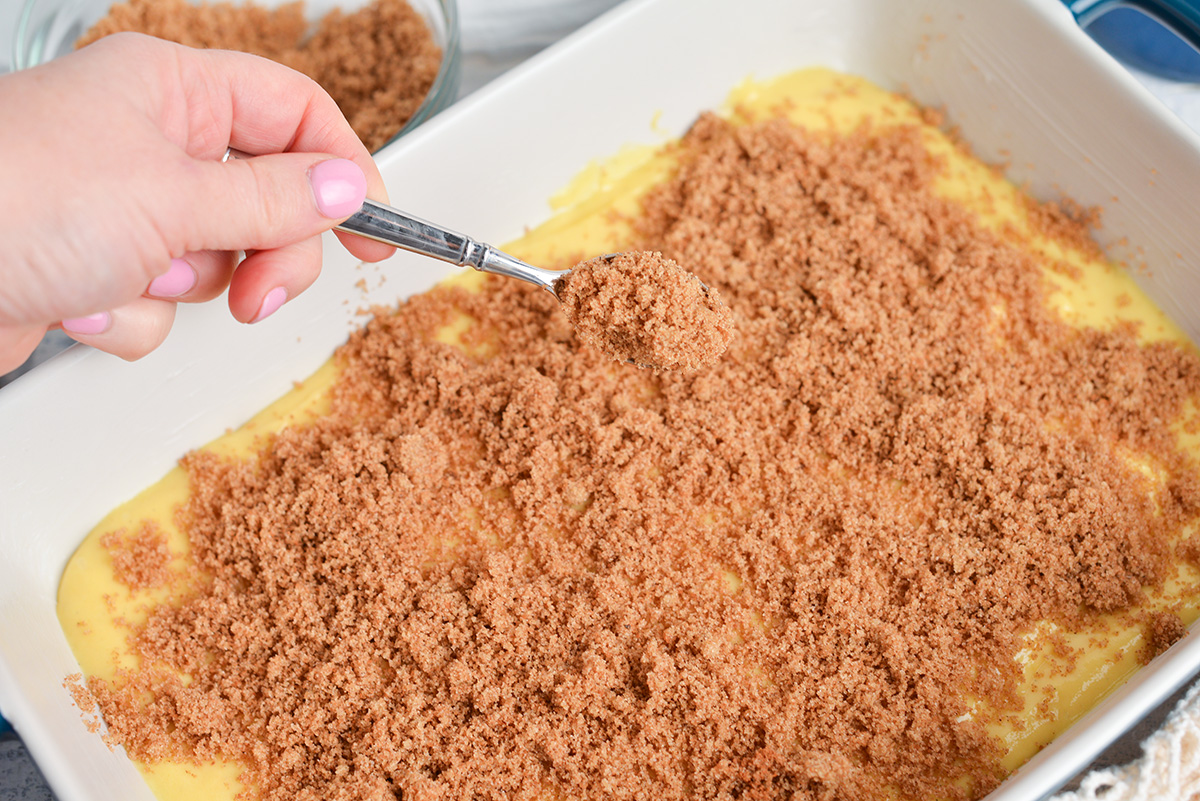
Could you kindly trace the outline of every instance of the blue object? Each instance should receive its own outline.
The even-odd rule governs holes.
[[[1169,79],[1188,82],[1200,82],[1200,4],[1195,0],[1063,0],[1077,21],[1093,39],[1116,58],[1130,66]]]
[[[0,714],[0,739],[5,739],[16,736],[15,731],[5,718]]]

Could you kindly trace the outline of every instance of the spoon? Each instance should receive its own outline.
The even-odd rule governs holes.
[[[411,252],[432,257],[459,266],[469,266],[479,271],[521,280],[548,291],[560,304],[564,302],[565,279],[573,270],[549,270],[531,265],[511,255],[465,235],[429,222],[382,203],[367,199],[358,210],[334,229],[384,243]],[[636,366],[655,369],[673,369],[673,363],[656,363],[629,357],[629,348],[619,347],[604,339],[585,335],[578,319],[571,319],[576,331],[612,357]],[[727,307],[718,301],[725,317],[715,335],[724,338],[714,356],[723,352],[731,334],[732,318]],[[580,267],[596,262],[610,265],[625,254],[609,253],[588,262],[581,262]],[[699,286],[706,304],[710,306],[713,302],[709,287],[694,276],[687,273]],[[253,158],[229,147],[222,160]],[[590,319],[592,327],[606,328],[610,320],[604,319]],[[697,339],[693,338],[675,350],[693,351]]]
[[[732,335],[732,314],[726,306],[711,295],[709,287],[677,266],[673,268],[697,283],[704,300],[698,302],[711,311],[707,326],[702,324],[683,334],[662,320],[652,323],[645,310],[630,298],[623,312],[634,315],[633,323],[638,332],[630,334],[630,321],[618,322],[611,307],[605,303],[579,305],[564,281],[574,270],[555,271],[536,267],[493,247],[464,235],[420,219],[383,204],[366,200],[361,209],[335,228],[420,254],[426,255],[460,266],[470,266],[479,271],[520,279],[548,291],[562,304],[579,338],[613,358],[641,368],[660,369],[694,369],[714,363],[724,351]],[[625,254],[611,253],[576,266],[587,271],[592,264],[612,265]]]

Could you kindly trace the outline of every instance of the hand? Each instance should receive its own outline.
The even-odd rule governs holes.
[[[239,322],[258,322],[309,286],[320,271],[320,235],[358,209],[365,195],[386,202],[384,184],[370,156],[327,94],[306,76],[264,59],[236,52],[195,50],[135,34],[116,34],[41,67],[0,77],[0,374],[16,367],[27,357],[48,328],[58,324],[75,339],[128,359],[138,359],[162,343],[173,322],[176,302],[210,301],[228,288],[228,307]],[[388,246],[338,232],[343,245],[361,260],[378,261],[393,252]],[[221,163],[228,147],[260,157]]]

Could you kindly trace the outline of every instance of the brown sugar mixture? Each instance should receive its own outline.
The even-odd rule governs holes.
[[[173,577],[169,567],[172,557],[165,536],[153,523],[147,522],[132,534],[121,531],[106,534],[101,540],[101,544],[109,554],[113,564],[114,576],[119,582],[132,589],[146,589],[169,584]]]
[[[145,666],[91,685],[113,736],[137,758],[235,759],[246,766],[245,780],[265,799],[978,799],[1000,781],[1003,744],[985,728],[996,716],[1018,713],[1021,635],[1045,619],[1069,629],[1136,603],[1170,573],[1172,535],[1200,512],[1200,484],[1168,425],[1200,387],[1198,357],[1174,344],[1139,345],[1132,329],[1073,329],[1048,308],[1042,272],[1030,256],[930,190],[939,168],[913,127],[867,130],[829,141],[779,120],[738,127],[706,115],[681,142],[679,172],[647,197],[634,244],[690,266],[726,298],[739,331],[722,360],[697,372],[622,370],[577,339],[551,296],[513,281],[491,280],[482,294],[442,287],[379,313],[336,354],[342,372],[328,418],[271,437],[257,459],[240,463],[201,451],[184,458],[193,493],[179,515],[201,583],[158,608],[133,636]],[[435,342],[432,332],[465,316],[474,321],[464,349]],[[1161,648],[1181,630],[1169,616],[1149,621]],[[1119,453],[1144,453],[1163,478],[1159,485]]]
[[[117,4],[75,44],[78,48],[112,33],[133,30],[193,47],[237,50],[269,58],[309,75],[332,96],[355,131],[372,153],[388,142],[415,113],[432,87],[443,56],[423,18],[404,0],[375,0],[349,14],[334,8],[313,28],[306,20],[301,2],[288,3],[271,10],[253,3],[235,4],[226,2],[193,4],[187,0],[129,0]]]
[[[616,360],[662,369],[693,370],[715,364],[726,349],[733,335],[733,314],[726,305],[696,277],[658,252],[627,252],[579,263],[555,287],[565,314],[579,339]]]

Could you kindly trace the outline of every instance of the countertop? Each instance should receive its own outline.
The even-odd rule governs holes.
[[[462,81],[458,97],[464,97],[614,4],[617,0],[458,0],[463,22],[463,46]],[[0,801],[48,801],[55,797],[19,740],[11,736],[0,739]],[[1195,130],[1200,132],[1200,85],[1170,81],[1133,69],[1129,70],[1170,109]],[[1127,763],[1141,755],[1141,742],[1156,729],[1186,691],[1186,686],[1104,752],[1089,768]],[[62,332],[52,332],[22,369],[0,376],[0,388],[72,343]],[[12,17],[0,14],[0,75],[8,69],[9,43],[12,39]],[[1086,770],[1066,787],[1076,785]],[[520,30],[512,30],[514,19]]]

